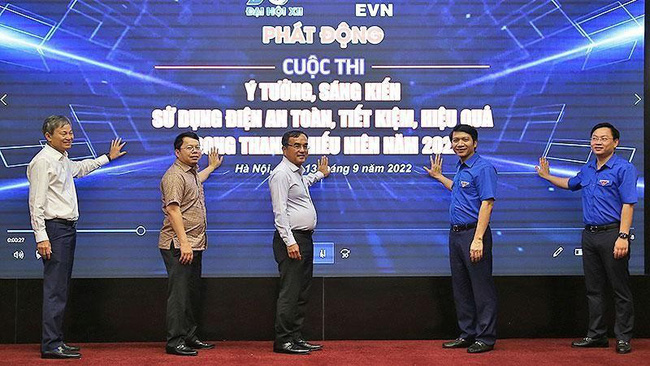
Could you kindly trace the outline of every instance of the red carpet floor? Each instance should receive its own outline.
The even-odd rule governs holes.
[[[507,339],[498,341],[495,351],[484,354],[470,355],[464,350],[442,350],[440,341],[322,341],[326,349],[309,355],[299,356],[276,354],[271,351],[272,342],[218,342],[216,349],[203,351],[196,357],[181,357],[164,354],[164,343],[103,343],[81,344],[83,357],[79,360],[41,360],[38,345],[0,345],[0,365],[45,365],[62,364],[80,366],[85,365],[100,366],[197,365],[203,366],[230,365],[332,365],[478,365],[501,366],[601,365],[614,366],[618,365],[633,366],[650,365],[650,339],[634,339],[632,354],[616,355],[612,340],[608,349],[572,349],[568,339]]]

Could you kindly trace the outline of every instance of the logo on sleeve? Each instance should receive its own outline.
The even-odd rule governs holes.
[[[611,182],[610,180],[602,179],[598,181],[601,186],[608,186],[612,183]]]
[[[470,186],[470,182],[466,181],[460,181],[461,188],[465,188]]]

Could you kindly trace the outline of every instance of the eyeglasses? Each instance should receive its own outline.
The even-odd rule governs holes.
[[[308,151],[309,149],[309,148],[308,144],[301,145],[296,143],[297,144],[286,145],[292,147],[297,150],[299,150],[303,149]]]
[[[609,138],[610,137],[602,137],[592,136],[591,139],[592,142],[600,142],[598,141],[605,143],[613,139]]]
[[[197,151],[201,151],[201,146],[195,146],[189,145],[183,148],[184,149],[189,152]]]

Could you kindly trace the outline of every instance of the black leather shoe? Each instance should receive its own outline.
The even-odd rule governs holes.
[[[299,339],[294,341],[294,344],[310,351],[317,351],[322,349],[323,347],[322,345],[314,344],[312,344],[303,339]]]
[[[617,340],[616,351],[617,353],[621,354],[625,354],[631,352],[631,346],[629,342],[621,340]]]
[[[607,337],[602,337],[596,338],[586,337],[580,340],[572,342],[572,347],[585,348],[606,348],[610,345]]]
[[[455,340],[443,343],[442,346],[444,348],[466,348],[473,344],[473,341],[462,338],[457,338]]]
[[[186,342],[186,345],[191,348],[196,349],[211,349],[215,348],[215,344],[211,344],[203,342],[197,339],[195,340],[190,342]]]
[[[284,342],[286,343],[278,344],[274,344],[273,352],[277,353],[296,354],[309,354],[310,352],[309,350],[301,347],[297,345],[293,342]]]
[[[77,359],[81,358],[81,353],[71,351],[67,351],[61,346],[53,350],[49,351],[45,351],[41,353],[41,358],[46,359]]]
[[[70,345],[63,343],[63,345],[62,346],[65,351],[70,352],[78,352],[82,349],[80,347],[76,346]]]
[[[197,356],[198,352],[195,350],[189,347],[184,344],[180,344],[175,347],[171,347],[167,346],[166,349],[166,353],[169,354],[184,356]]]
[[[468,347],[467,352],[470,353],[482,353],[490,351],[494,349],[494,345],[489,345],[481,341],[477,341],[472,344],[472,345]]]

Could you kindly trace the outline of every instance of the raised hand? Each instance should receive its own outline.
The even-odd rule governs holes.
[[[318,171],[319,171],[324,174],[325,178],[326,177],[330,174],[330,170],[328,164],[328,159],[326,156],[322,156],[319,160],[318,158]]]
[[[122,142],[121,138],[118,137],[117,139],[111,141],[111,144],[108,156],[110,160],[113,160],[118,158],[126,154],[128,152],[120,150],[125,146],[126,142]]]
[[[208,156],[209,166],[214,170],[216,170],[222,164],[223,160],[223,156],[220,156],[217,149],[216,148],[212,148],[209,153]]]
[[[535,166],[535,168],[539,176],[545,179],[547,179],[550,175],[550,167],[547,159],[543,157],[539,158],[539,165]]]
[[[436,154],[435,159],[431,156],[430,157],[430,169],[425,166],[424,167],[425,171],[432,177],[436,179],[442,177],[442,158],[441,154]]]

